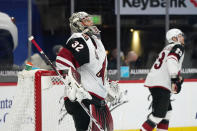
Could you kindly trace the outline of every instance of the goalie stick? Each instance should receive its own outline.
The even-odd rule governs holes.
[[[60,78],[61,81],[65,84],[66,84],[65,80],[61,74],[60,74],[56,68],[52,63],[50,60],[43,51],[34,39],[33,35],[32,37],[31,35],[29,38],[29,41],[33,43],[38,50],[45,60],[46,63],[47,61],[49,65],[50,65]],[[104,129],[102,127],[97,121],[91,114],[84,104],[81,102],[79,102],[79,103],[84,110],[88,115],[92,121],[93,121],[100,131],[104,131]],[[79,88],[84,88],[79,84],[77,84]]]

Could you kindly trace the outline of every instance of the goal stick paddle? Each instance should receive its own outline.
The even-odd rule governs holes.
[[[29,39],[30,43],[31,41],[37,49],[46,61],[44,61],[49,63],[49,64],[57,74],[60,78],[63,83],[66,84],[66,83],[62,75],[61,75],[53,64],[43,51],[40,47],[35,40],[33,36],[30,36]],[[79,102],[79,103],[84,110],[89,116],[92,121],[93,121],[100,131],[104,131],[104,130],[100,124],[98,122],[92,115],[87,108],[82,102]],[[84,87],[79,87],[82,88]]]

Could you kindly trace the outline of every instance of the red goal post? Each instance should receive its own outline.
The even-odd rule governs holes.
[[[18,77],[17,90],[14,96],[12,108],[8,115],[6,124],[5,125],[5,130],[14,131],[63,131],[67,130],[71,131],[75,131],[74,125],[73,121],[71,117],[66,111],[64,104],[64,87],[63,82],[59,80],[61,79],[56,75],[55,71],[41,70],[32,70],[28,71],[24,70],[18,73]]]

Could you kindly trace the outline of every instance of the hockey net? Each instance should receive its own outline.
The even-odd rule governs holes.
[[[13,102],[12,109],[9,113],[5,127],[4,127],[6,131],[75,131],[73,120],[71,116],[66,112],[64,105],[64,96],[63,98],[64,91],[64,87],[63,83],[59,78],[54,71],[38,70],[34,70],[28,71],[24,70],[18,74],[18,79],[17,90],[15,94]]]

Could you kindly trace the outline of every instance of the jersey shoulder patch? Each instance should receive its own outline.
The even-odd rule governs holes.
[[[65,46],[65,48],[67,48],[70,52],[71,50],[71,52],[76,60],[79,64],[80,66],[84,64],[89,62],[89,49],[87,45],[85,40],[81,37],[76,37],[78,38],[72,38],[68,40]]]
[[[169,55],[173,55],[177,57],[178,61],[184,53],[184,46],[180,44],[177,44],[173,46],[169,54],[168,53],[168,57]]]

